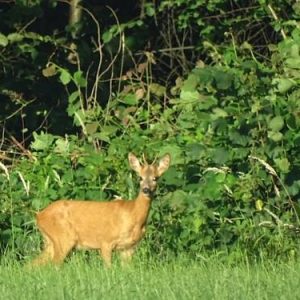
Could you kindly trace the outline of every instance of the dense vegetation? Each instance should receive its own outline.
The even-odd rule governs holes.
[[[216,253],[234,259],[246,254],[255,259],[261,254],[274,257],[297,257],[299,248],[300,152],[300,105],[299,101],[300,65],[300,3],[289,0],[270,1],[182,0],[166,1],[128,1],[127,6],[116,1],[106,1],[107,6],[90,1],[82,2],[81,16],[75,23],[68,20],[69,6],[65,1],[20,1],[1,3],[0,44],[0,99],[1,103],[0,118],[1,133],[0,156],[0,229],[1,251],[11,250],[20,257],[33,255],[39,247],[39,238],[34,225],[34,212],[59,198],[78,199],[111,199],[116,195],[131,199],[137,193],[137,179],[131,176],[126,158],[129,151],[151,158],[169,152],[172,157],[172,166],[160,181],[150,218],[148,232],[140,250],[158,256],[185,253],[199,257]]]

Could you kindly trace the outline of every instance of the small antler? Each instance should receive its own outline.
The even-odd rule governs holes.
[[[146,165],[148,165],[148,163],[145,157],[145,156],[144,152],[142,155],[143,163]]]
[[[151,165],[154,165],[156,163],[157,159],[158,156],[156,155]]]

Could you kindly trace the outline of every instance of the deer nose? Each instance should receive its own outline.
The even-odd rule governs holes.
[[[152,191],[148,188],[143,188],[143,190],[142,190],[144,194],[150,194],[151,192]]]

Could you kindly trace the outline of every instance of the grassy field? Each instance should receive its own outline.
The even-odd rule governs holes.
[[[117,264],[110,269],[104,269],[100,261],[96,259],[84,259],[75,257],[71,259],[62,266],[58,268],[51,266],[30,270],[17,263],[2,259],[0,267],[0,291],[1,299],[61,299],[169,299],[294,299],[300,299],[300,263],[283,264],[268,262],[251,265],[243,263],[237,263],[233,266],[220,263],[216,260],[206,262],[180,258],[166,262],[160,261],[135,261],[132,265],[122,268]]]

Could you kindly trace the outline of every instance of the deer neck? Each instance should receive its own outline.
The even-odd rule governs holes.
[[[150,195],[146,195],[141,190],[138,196],[135,201],[135,213],[138,218],[138,219],[142,226],[143,225],[146,223],[151,205],[152,200]]]

